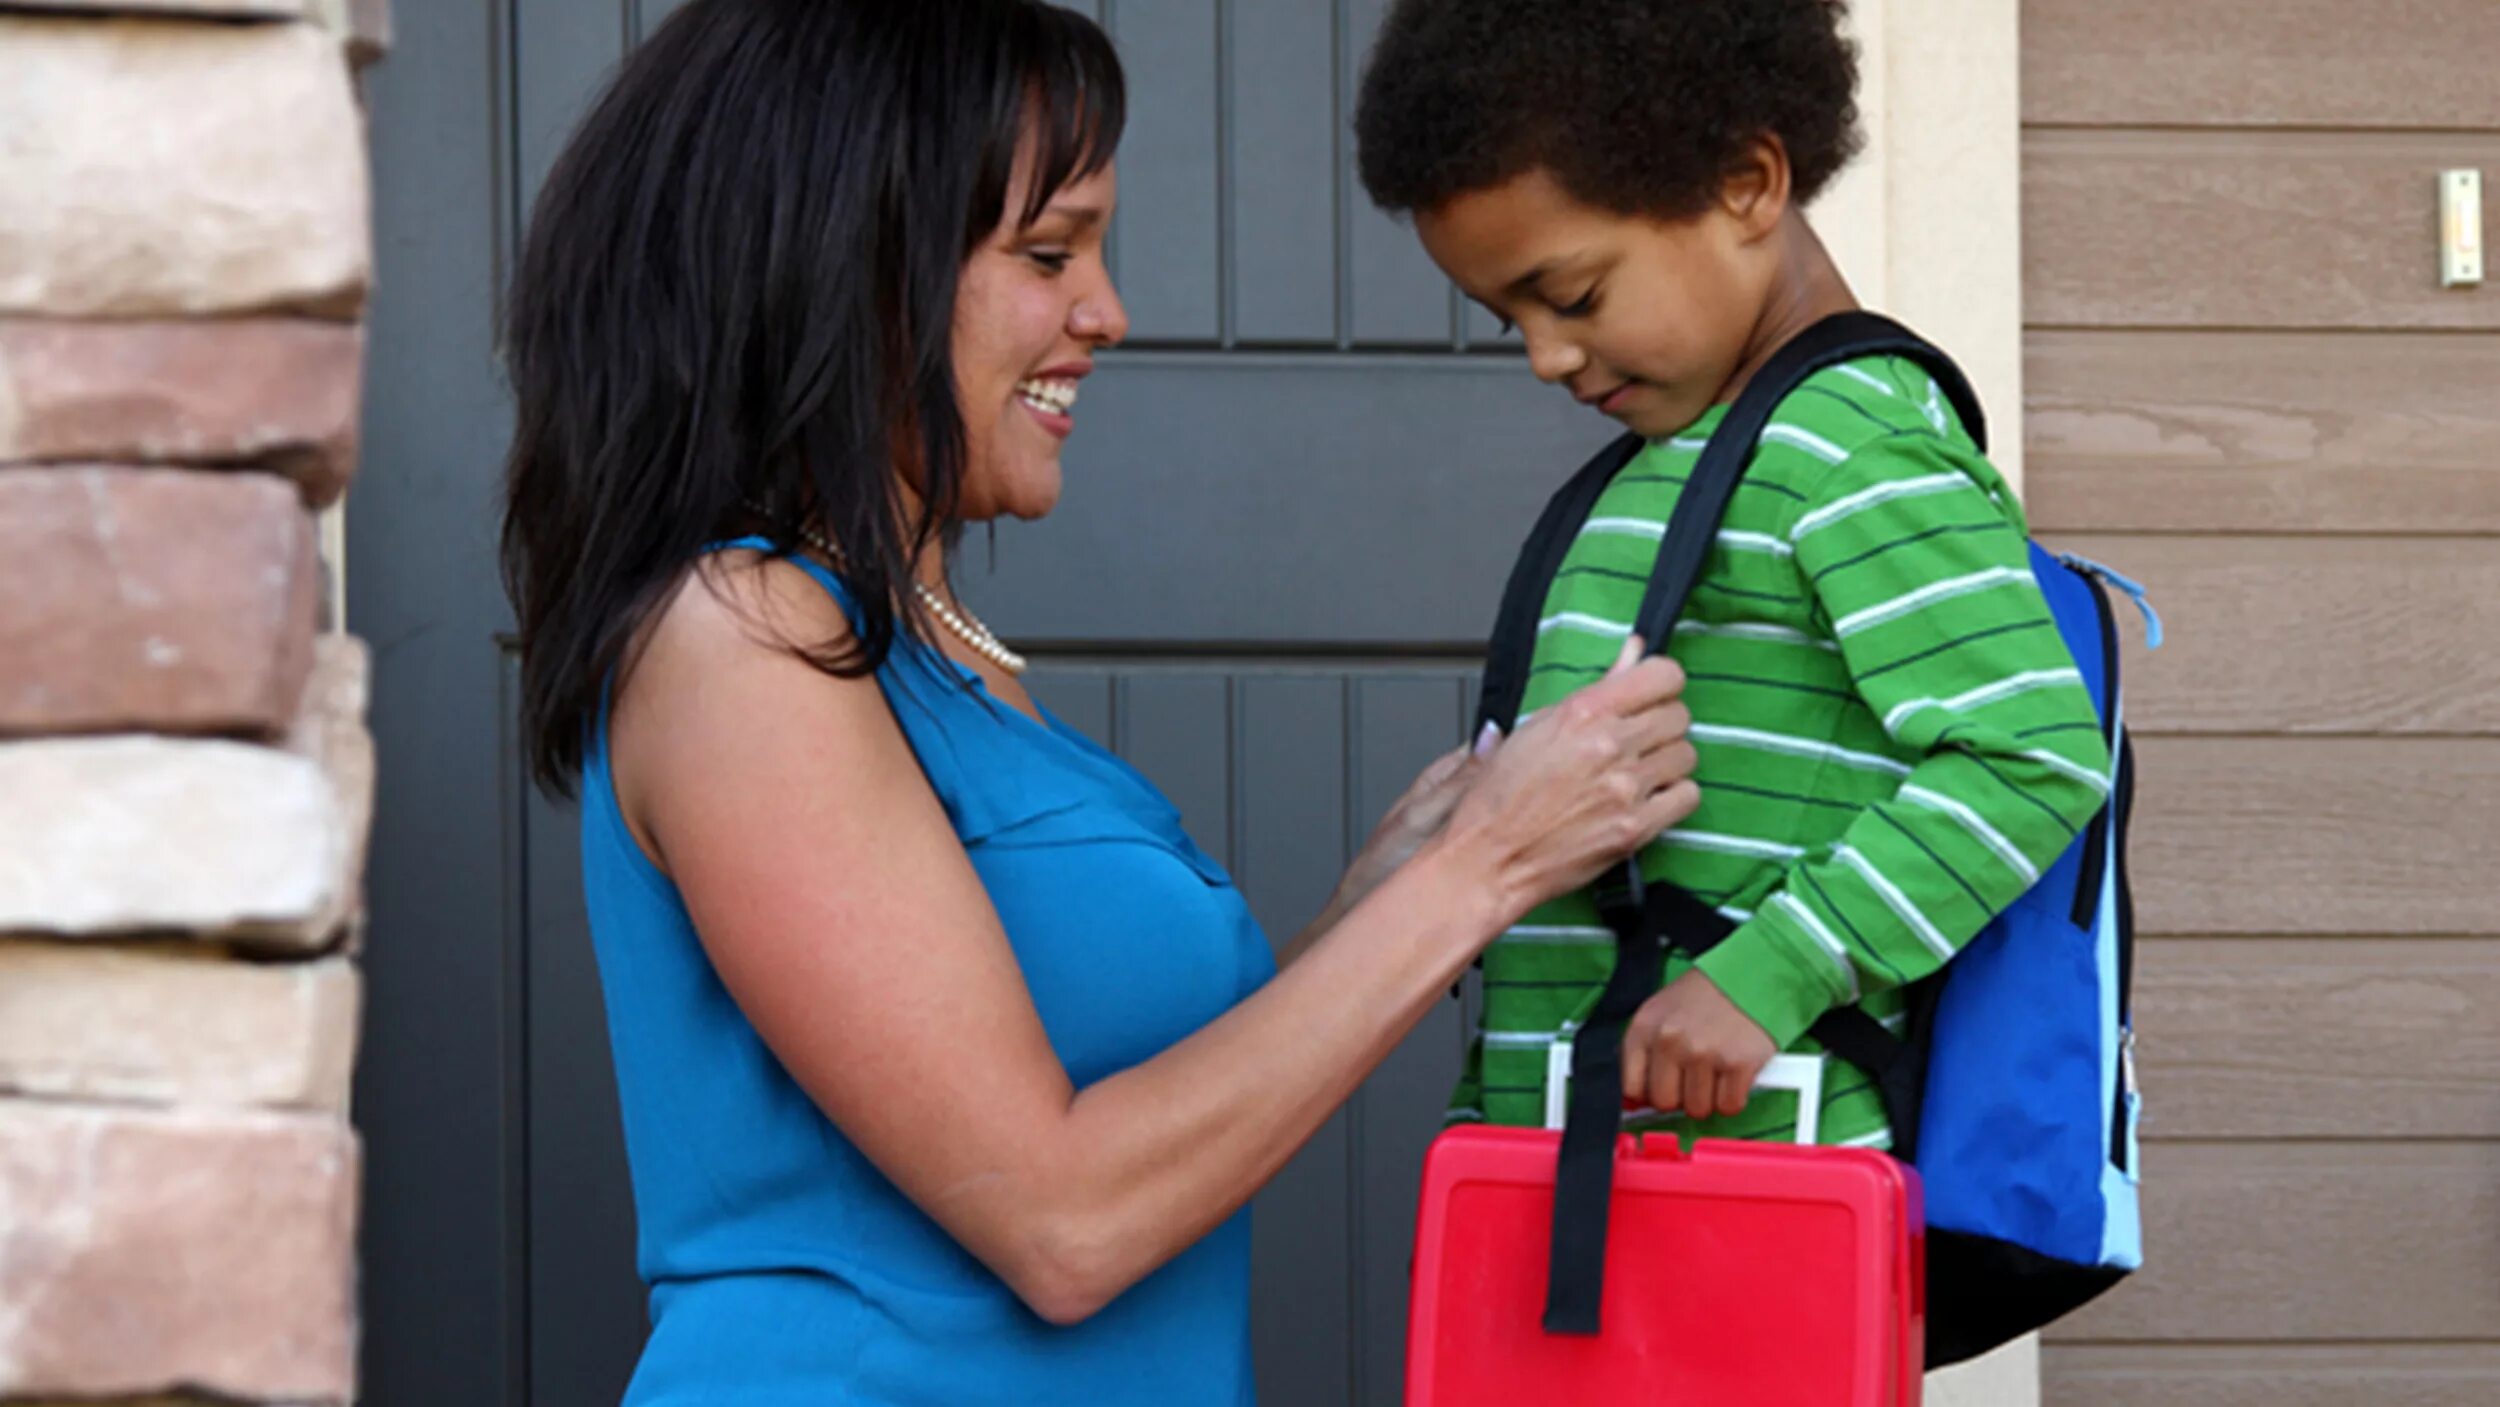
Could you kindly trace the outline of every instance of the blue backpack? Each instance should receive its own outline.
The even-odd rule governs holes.
[[[1828,1011],[1809,1032],[1825,1049],[1873,1075],[1887,1103],[1896,1156],[1917,1166],[1925,1197],[1928,1366],[1971,1358],[2067,1314],[2108,1289],[2141,1263],[2131,1011],[2132,918],[2124,855],[2134,771],[2120,703],[2117,626],[2104,583],[2130,596],[2145,613],[2153,646],[2160,632],[2140,588],[2100,566],[2033,547],[2032,567],[2062,635],[2097,702],[2115,766],[2108,805],[2031,888],[1931,977],[1911,987],[1909,1021],[1898,1036],[1855,1007]],[[1554,1333],[1597,1332],[1621,1077],[1621,1030],[1659,983],[1666,945],[1697,956],[1732,932],[1732,923],[1694,896],[1643,878],[1629,862],[1597,895],[1619,945],[1614,972],[1575,1042],[1560,1158],[1545,1328]],[[1817,370],[1862,356],[1899,355],[1927,368],[1984,451],[1984,416],[1965,378],[1945,355],[1896,323],[1869,313],[1829,317],[1784,346],[1750,382],[1709,441],[1665,531],[1636,627],[1654,651],[1667,639],[1704,567],[1731,496],[1778,404]],[[1488,652],[1479,723],[1515,724],[1547,588],[1597,496],[1646,443],[1626,434],[1593,459],[1551,501],[1513,569]]]

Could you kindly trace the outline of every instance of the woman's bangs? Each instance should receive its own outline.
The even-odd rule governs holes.
[[[1035,27],[1025,79],[1026,100],[1015,139],[1029,131],[1034,136],[1033,177],[1023,210],[1017,212],[1019,228],[1037,220],[1052,198],[1068,184],[1097,174],[1112,162],[1125,122],[1125,83],[1120,64],[1107,37],[1090,19],[1055,7],[1036,6]]]

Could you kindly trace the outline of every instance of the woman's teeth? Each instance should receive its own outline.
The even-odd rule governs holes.
[[[1047,414],[1064,415],[1070,411],[1078,397],[1078,383],[1073,379],[1054,378],[1048,379],[1034,378],[1018,382],[1016,388],[1021,399],[1034,408]]]

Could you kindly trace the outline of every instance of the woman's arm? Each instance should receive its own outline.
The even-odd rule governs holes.
[[[1274,1174],[1440,996],[1475,953],[1533,901],[1580,881],[1691,810],[1695,800],[1673,665],[1657,661],[1583,693],[1584,702],[1509,742],[1435,837],[1259,993],[1157,1058],[1079,1091],[1054,1055],[988,898],[873,680],[828,679],[771,638],[823,641],[844,629],[838,610],[795,566],[772,562],[698,574],[661,617],[618,702],[612,738],[620,797],[638,834],[678,885],[715,968],[769,1047],[824,1110],[890,1178],[1046,1319],[1082,1320],[1229,1216]]]

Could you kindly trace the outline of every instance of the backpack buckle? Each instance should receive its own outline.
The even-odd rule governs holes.
[[[2072,569],[2101,581],[2131,600],[2147,622],[2147,649],[2159,649],[2163,641],[2163,628],[2160,618],[2150,603],[2146,588],[2126,576],[2103,564],[2070,552],[2057,553],[2057,560]]]

